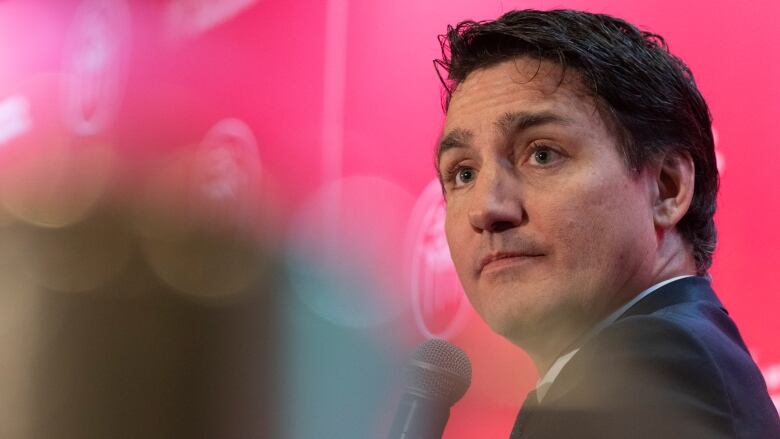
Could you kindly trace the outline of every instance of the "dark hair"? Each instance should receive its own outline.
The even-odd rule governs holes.
[[[670,53],[662,36],[640,30],[626,21],[606,15],[568,10],[539,11],[535,10],[510,11],[494,21],[463,21],[454,27],[448,26],[447,33],[439,36],[443,58],[433,62],[445,89],[444,109],[446,113],[453,91],[472,71],[518,57],[528,57],[555,62],[565,70],[570,66],[579,74],[583,84],[594,98],[601,113],[612,120],[628,168],[637,172],[666,153],[690,154],[695,167],[695,187],[691,206],[676,228],[692,246],[698,274],[704,275],[711,264],[716,241],[716,230],[713,219],[718,187],[718,178],[709,110],[695,83],[692,73],[682,61]]]

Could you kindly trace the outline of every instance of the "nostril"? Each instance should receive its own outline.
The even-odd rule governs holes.
[[[491,232],[498,233],[515,227],[514,223],[510,221],[497,221],[490,224],[489,231]]]

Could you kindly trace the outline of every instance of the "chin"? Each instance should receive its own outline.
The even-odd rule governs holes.
[[[537,337],[539,332],[538,323],[529,315],[527,306],[511,309],[506,308],[495,310],[486,314],[482,314],[482,318],[486,322],[493,332],[507,339],[515,345],[522,346],[524,341]]]
[[[523,297],[524,300],[505,301],[495,303],[481,315],[491,329],[514,344],[523,348],[532,345],[555,343],[554,337],[563,336],[577,326],[577,317],[580,312],[573,303],[561,302],[556,302],[553,295],[535,296],[528,295]]]

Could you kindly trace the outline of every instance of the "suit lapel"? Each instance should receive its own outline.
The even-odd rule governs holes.
[[[663,308],[687,302],[703,301],[712,303],[725,310],[713,291],[708,280],[702,277],[689,277],[672,282],[660,288],[656,291],[648,295],[626,311],[618,320],[634,315],[644,315],[651,314]]]

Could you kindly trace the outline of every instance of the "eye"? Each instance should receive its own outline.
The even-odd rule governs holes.
[[[529,159],[533,165],[542,166],[548,166],[554,163],[559,160],[562,156],[559,152],[548,146],[542,144],[534,145],[532,153]]]
[[[444,183],[449,187],[456,188],[467,185],[473,181],[476,177],[477,171],[472,167],[460,165],[456,165],[446,170],[447,171],[442,175]]]
[[[467,184],[474,180],[476,176],[476,172],[473,168],[467,167],[459,167],[454,170],[454,180],[456,186],[462,186]]]

